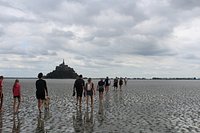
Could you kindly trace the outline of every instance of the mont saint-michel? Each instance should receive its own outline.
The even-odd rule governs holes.
[[[63,63],[58,66],[56,66],[55,70],[54,70],[46,75],[46,78],[62,79],[75,79],[78,75],[74,70],[74,69],[70,67],[67,65],[66,66],[64,61],[63,59]]]

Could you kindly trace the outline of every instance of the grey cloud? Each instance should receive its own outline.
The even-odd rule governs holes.
[[[51,35],[54,37],[61,37],[70,38],[74,36],[73,32],[71,31],[62,31],[64,30],[53,29]]]
[[[96,31],[95,30],[94,36],[97,37],[106,37],[104,38],[115,37],[120,36],[124,34],[124,31],[119,29],[100,29]]]
[[[176,7],[180,9],[187,10],[188,10],[192,9],[196,7],[200,7],[200,1],[198,0],[170,0],[171,5]]]

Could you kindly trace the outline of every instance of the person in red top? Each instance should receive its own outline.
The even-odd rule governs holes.
[[[3,76],[0,76],[0,111],[2,111],[3,101]]]
[[[19,108],[21,100],[20,97],[21,96],[20,91],[21,87],[18,79],[16,79],[14,84],[13,87],[13,94],[14,102],[13,109],[14,113],[18,113]],[[18,103],[16,106],[16,101],[18,98]]]

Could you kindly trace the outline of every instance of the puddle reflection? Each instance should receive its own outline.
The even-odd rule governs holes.
[[[18,114],[14,114],[13,117],[13,124],[12,133],[20,133],[20,129],[21,123],[20,122],[19,115]]]

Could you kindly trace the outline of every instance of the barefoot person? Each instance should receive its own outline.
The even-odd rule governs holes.
[[[18,79],[16,79],[14,84],[13,87],[13,99],[14,97],[13,111],[14,113],[18,113],[19,108],[21,100],[20,98],[21,94],[20,95],[21,89],[21,87]],[[16,101],[18,101],[18,104],[16,104]]]
[[[3,101],[3,76],[0,76],[0,111],[2,111]]]
[[[43,101],[45,100],[45,96],[48,96],[48,91],[46,81],[41,78],[43,78],[43,74],[41,73],[39,73],[38,76],[38,80],[36,82],[36,97],[38,101],[38,109],[41,114],[42,104],[43,106]]]
[[[107,77],[106,76],[105,83],[105,87],[106,95],[108,93],[110,84],[110,79]]]
[[[114,85],[113,83],[114,90],[118,88],[118,79],[117,76],[114,80]]]
[[[127,82],[128,80],[126,76],[124,79],[125,87],[127,84]]]
[[[100,79],[99,83],[98,81],[97,89],[99,92],[99,97],[100,103],[103,99],[103,96],[105,85],[104,81],[102,80],[104,79]]]
[[[119,81],[120,90],[122,90],[123,80],[122,76]]]
[[[86,84],[85,88],[86,94],[86,103],[88,108],[88,104],[89,98],[90,96],[91,106],[92,108],[93,104],[93,95],[95,95],[94,83],[93,83],[91,78],[89,78],[87,83]]]
[[[82,96],[84,88],[85,83],[83,79],[82,80],[82,75],[79,75],[78,80],[77,78],[74,84],[74,90],[76,90],[77,102],[76,104],[77,106],[79,101],[79,106],[83,105],[82,104]]]

